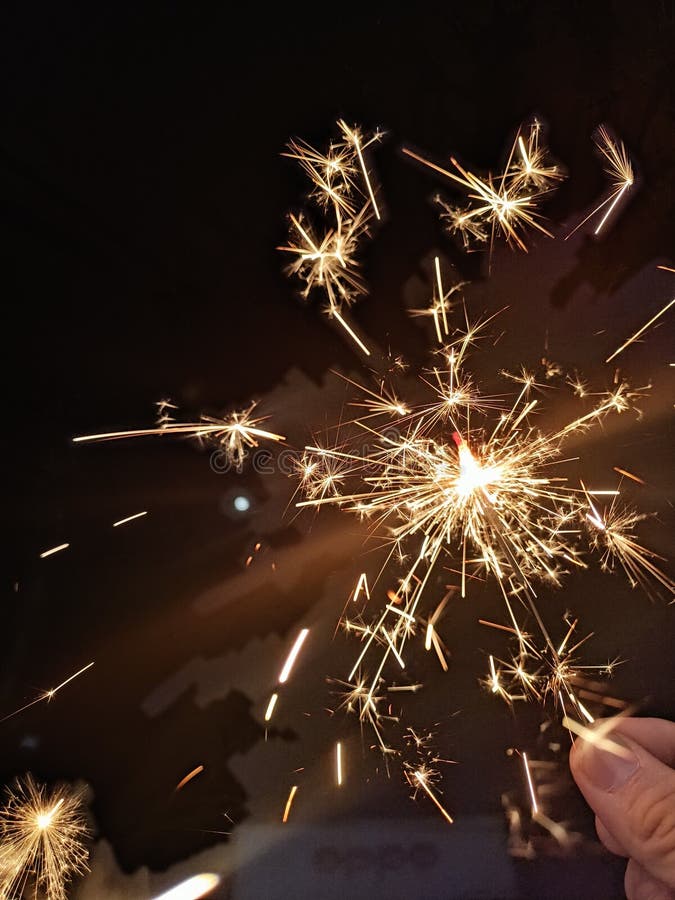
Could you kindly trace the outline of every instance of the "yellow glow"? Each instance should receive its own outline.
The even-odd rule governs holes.
[[[191,877],[165,892],[155,897],[154,900],[198,900],[212,891],[220,882],[220,876],[210,873],[206,873]]]
[[[465,443],[461,443],[458,449],[460,473],[456,483],[456,491],[462,496],[466,496],[497,481],[500,476],[500,468],[496,466],[490,466],[483,468]]]

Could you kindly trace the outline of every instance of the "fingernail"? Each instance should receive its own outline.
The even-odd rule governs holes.
[[[619,789],[628,781],[638,768],[639,762],[633,751],[615,738],[610,738],[617,746],[617,752],[610,752],[591,742],[583,741],[579,749],[578,765],[583,774],[596,788],[610,792]]]

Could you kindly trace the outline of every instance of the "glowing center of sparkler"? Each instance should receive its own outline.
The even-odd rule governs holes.
[[[52,809],[47,812],[38,814],[36,818],[38,828],[42,831],[46,830],[51,826],[54,816],[63,802],[63,800],[59,800],[57,804]]]
[[[458,445],[459,465],[459,476],[456,482],[456,491],[461,496],[467,496],[479,489],[484,488],[499,479],[500,469],[494,466],[482,467],[467,445],[463,441]]]
[[[37,815],[37,825],[40,830],[45,830],[51,826],[53,815],[53,810],[49,812]]]

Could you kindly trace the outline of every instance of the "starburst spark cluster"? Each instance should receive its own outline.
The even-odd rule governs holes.
[[[605,125],[600,125],[595,132],[594,139],[595,144],[604,164],[604,170],[610,181],[610,189],[607,197],[584,218],[564,239],[569,238],[588,221],[605,209],[604,213],[594,231],[595,236],[599,234],[623,197],[634,185],[635,177],[632,164],[627,151],[623,143],[613,138]]]
[[[157,403],[158,413],[156,426],[152,428],[99,433],[72,438],[74,443],[107,441],[134,437],[175,435],[194,438],[201,443],[217,448],[224,456],[224,464],[241,469],[251,449],[258,448],[260,440],[279,442],[285,441],[285,437],[259,428],[266,418],[254,416],[255,403],[250,404],[248,408],[230,413],[221,419],[202,414],[200,422],[176,422],[170,413],[177,408],[166,399]]]
[[[326,153],[322,153],[303,140],[291,140],[284,155],[296,161],[311,182],[307,199],[317,205],[322,221],[321,226],[315,227],[305,213],[290,215],[290,233],[288,245],[277,248],[293,257],[287,269],[288,274],[298,279],[302,285],[302,295],[306,300],[316,289],[324,294],[326,315],[336,320],[365,354],[369,356],[369,350],[345,318],[344,311],[367,291],[361,274],[358,252],[364,238],[368,236],[372,219],[380,219],[381,215],[366,158],[367,149],[382,138],[380,131],[366,136],[358,127],[351,127],[343,120],[338,120],[340,139],[330,145]]]
[[[83,812],[82,794],[61,786],[50,790],[29,775],[22,779],[17,779],[13,787],[7,789],[6,802],[0,810],[0,897],[4,900],[20,900],[28,889],[50,900],[66,900],[66,888],[72,878],[87,871],[88,852],[86,846],[89,831]]]
[[[537,605],[538,584],[559,587],[567,571],[588,568],[595,550],[604,569],[624,568],[632,584],[654,584],[669,594],[675,593],[675,583],[655,565],[654,556],[635,541],[634,528],[639,518],[622,507],[615,494],[609,511],[600,513],[596,493],[575,478],[564,455],[567,444],[610,415],[633,411],[649,387],[633,388],[621,379],[605,391],[576,390],[578,375],[566,381],[585,408],[578,416],[554,430],[544,432],[531,423],[540,407],[535,373],[504,373],[517,388],[510,401],[484,395],[467,368],[469,353],[490,320],[469,323],[452,332],[447,315],[438,314],[435,323],[442,339],[435,364],[420,377],[430,397],[414,407],[381,381],[376,391],[366,388],[357,404],[366,410],[354,423],[354,434],[334,446],[307,446],[300,475],[306,498],[298,507],[336,506],[371,521],[373,530],[390,544],[388,559],[379,574],[387,598],[371,618],[366,615],[378,584],[360,592],[362,612],[343,621],[345,630],[359,638],[362,647],[343,686],[345,707],[373,726],[380,750],[390,752],[382,730],[387,717],[382,711],[388,675],[406,669],[406,648],[422,640],[442,657],[436,624],[448,597],[438,606],[432,576],[442,565],[457,574],[462,597],[475,579],[495,578],[504,599],[507,624],[491,623],[511,635],[516,648],[507,662],[490,657],[486,687],[510,703],[519,699],[543,701],[551,697],[564,714],[571,704],[574,714],[587,721],[594,719],[575,692],[575,682],[591,669],[611,670],[612,663],[590,668],[579,663],[576,652],[584,641],[575,637],[576,621],[567,621],[565,633],[556,640]],[[359,435],[368,436],[367,450],[360,450]],[[440,283],[433,304],[447,295]],[[403,567],[397,574],[392,585],[392,565]]]
[[[465,168],[454,157],[450,157],[451,169],[440,167],[407,148],[403,148],[405,154],[449,179],[465,193],[465,205],[452,204],[440,196],[434,198],[441,210],[441,220],[449,234],[459,237],[465,249],[473,249],[493,243],[496,236],[503,235],[507,241],[523,250],[527,250],[524,231],[529,227],[551,236],[539,220],[537,209],[542,197],[551,191],[565,176],[560,168],[549,160],[548,152],[541,144],[541,123],[536,121],[519,129],[508,155],[506,164],[500,173],[481,176]]]

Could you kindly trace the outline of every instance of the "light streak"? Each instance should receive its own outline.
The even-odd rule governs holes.
[[[619,467],[612,467],[617,473],[630,479],[644,486],[645,481],[639,477]]]
[[[360,575],[353,593],[353,602],[356,602],[361,591],[363,591],[367,600],[370,600],[370,594],[366,572],[364,572]]]
[[[282,817],[282,823],[286,823],[289,817],[294,798],[298,789],[298,785],[293,785],[291,788],[287,799]]]
[[[305,640],[310,630],[304,627],[299,633],[293,646],[284,664],[278,679],[279,683],[282,684],[286,682],[290,674],[294,664]]]
[[[70,547],[70,543],[66,542],[49,549],[40,553],[40,558],[43,559],[62,551]]]
[[[336,781],[338,786],[342,786],[343,782],[343,774],[342,751],[342,746],[341,742],[336,742]]]
[[[148,514],[146,510],[132,515],[117,521],[112,524],[113,528],[121,526],[137,519],[145,516]]]
[[[217,887],[221,880],[219,875],[211,873],[203,873],[189,878],[163,893],[155,896],[154,900],[198,900],[212,891]]]
[[[40,694],[33,700],[6,716],[0,719],[0,723],[4,722],[36,704],[45,701],[50,702],[56,694],[64,687],[89,669],[95,665],[93,661],[71,675],[55,687],[45,691]]]
[[[414,776],[421,787],[432,801],[441,814],[449,824],[453,824],[453,819],[437,798],[428,785],[425,776],[419,771],[415,771]]]
[[[203,772],[205,767],[200,764],[183,777],[175,787],[175,792],[179,791],[192,780],[197,776]]]
[[[675,298],[674,298],[668,303],[634,334],[629,338],[615,351],[604,361],[608,363],[622,352],[650,327],[657,320],[675,304]]]
[[[539,808],[536,796],[536,794],[529,765],[528,762],[527,755],[524,751],[522,755],[527,782],[531,800],[532,815],[536,815],[539,811]]]
[[[269,722],[271,719],[276,705],[278,700],[278,693],[273,693],[270,698],[268,703],[264,717],[264,722]]]

